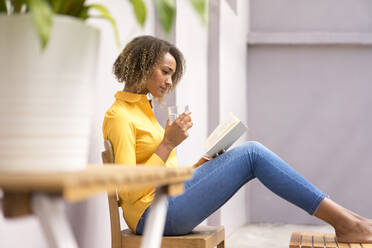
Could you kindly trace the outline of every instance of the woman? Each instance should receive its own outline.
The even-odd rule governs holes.
[[[344,208],[333,201],[324,193],[307,181],[279,157],[258,142],[248,142],[214,158],[202,158],[192,166],[195,168],[193,178],[185,183],[185,191],[182,195],[170,198],[164,233],[166,235],[177,235],[186,234],[230,199],[238,189],[252,179],[257,178],[269,189],[286,200],[330,224],[334,227],[338,241],[345,242],[359,242],[372,243],[372,221],[356,214]],[[159,125],[153,113],[151,103],[146,96],[149,92],[156,99],[160,100],[176,87],[184,71],[184,62],[182,54],[177,48],[165,41],[149,36],[140,36],[129,42],[115,62],[113,67],[113,71],[119,82],[125,82],[124,90],[117,92],[115,96],[116,100],[106,113],[103,128],[104,138],[112,141],[115,157],[115,163],[133,166],[140,164],[145,166],[160,165],[170,167],[177,167],[175,148],[188,137],[188,131],[192,126],[191,113],[182,113],[171,125],[167,122],[165,130]],[[145,220],[154,196],[154,187],[149,187],[136,190],[120,190],[119,192],[125,219],[129,227],[138,234],[142,234]]]

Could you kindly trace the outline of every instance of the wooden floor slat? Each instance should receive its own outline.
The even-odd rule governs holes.
[[[337,242],[336,235],[332,233],[328,233],[296,232],[292,232],[289,247],[292,248],[372,248],[372,244],[354,243],[347,243]]]
[[[324,236],[325,242],[325,247],[328,248],[336,248],[338,247],[335,239],[335,234],[330,233],[326,233]]]
[[[338,247],[341,248],[350,248],[350,247],[348,243],[342,243],[338,242]]]
[[[313,246],[313,233],[309,232],[302,232],[301,235],[302,235],[301,246],[303,248],[312,248]]]
[[[361,244],[359,243],[349,243],[350,247],[351,248],[361,248]]]
[[[293,232],[291,235],[289,247],[292,248],[300,248],[301,240],[301,233],[299,232]]]
[[[324,243],[324,234],[320,233],[314,233],[313,236],[313,247],[316,248],[324,248],[325,244]]]

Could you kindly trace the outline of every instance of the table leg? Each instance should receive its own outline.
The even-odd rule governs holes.
[[[161,187],[156,190],[156,194],[149,213],[148,214],[145,225],[144,230],[143,236],[141,244],[141,248],[159,248],[161,245],[167,211],[168,205],[168,194],[166,191],[165,187]]]
[[[71,230],[65,214],[65,206],[62,197],[58,196],[52,196],[45,194],[40,193],[32,195],[32,209],[35,214],[39,219],[43,230],[46,235],[48,246],[54,248],[77,248],[78,246]]]

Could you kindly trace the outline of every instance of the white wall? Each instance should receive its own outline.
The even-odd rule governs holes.
[[[95,93],[94,101],[92,108],[94,114],[91,125],[91,132],[89,158],[89,163],[97,164],[101,164],[100,154],[103,149],[103,139],[101,130],[104,113],[114,101],[114,93],[118,90],[123,90],[123,85],[116,82],[112,74],[112,65],[122,48],[116,46],[112,29],[109,23],[101,19],[89,19],[88,23],[98,28],[101,33],[101,41],[99,49],[99,58],[97,66],[97,81],[92,83],[95,87]],[[106,195],[102,194],[87,201],[80,202],[75,204],[66,204],[68,217],[80,247],[111,247],[109,212]],[[41,230],[38,222],[35,217],[20,218],[12,220],[4,219],[1,215],[0,220],[0,247],[47,247],[44,235]],[[119,29],[121,42],[123,45],[136,36],[143,34],[154,34],[154,12],[151,0],[146,0],[148,11],[148,18],[145,28],[141,29],[136,23],[133,14],[132,8],[128,1],[116,0],[104,1],[93,0],[89,2],[100,3],[109,8],[112,15],[116,20]]]
[[[207,46],[207,25],[203,25],[200,18],[193,9],[189,1],[179,0],[177,4],[176,39],[176,45],[184,55],[186,62],[186,71],[183,78],[176,89],[176,102],[183,112],[185,105],[189,105],[194,126],[189,130],[189,137],[177,147],[177,154],[180,166],[191,165],[200,159],[204,149],[203,142],[207,136]]]
[[[217,22],[221,32],[217,35],[218,44],[213,51],[217,52],[221,59],[216,68],[216,73],[220,79],[215,86],[213,81],[208,80],[208,44],[214,44],[213,35],[208,38],[207,26],[202,26],[198,17],[191,8],[189,1],[181,0],[177,2],[178,9],[174,39],[176,44],[185,55],[187,63],[186,74],[176,91],[176,104],[182,107],[188,104],[192,112],[194,126],[190,133],[190,138],[178,148],[179,161],[181,166],[192,164],[198,160],[203,151],[203,143],[211,126],[216,126],[221,119],[229,112],[233,112],[244,121],[246,117],[245,83],[246,79],[245,63],[245,46],[247,18],[247,4],[245,0],[213,1],[221,5],[220,11],[223,18]],[[115,91],[122,90],[123,85],[115,82],[112,72],[112,65],[122,48],[117,48],[110,25],[105,21],[92,19],[87,22],[101,30],[101,44],[99,50],[99,59],[97,67],[97,81],[91,83],[95,85],[95,100],[92,106],[94,114],[91,127],[89,163],[101,164],[100,154],[103,149],[103,139],[101,133],[102,122],[105,112],[113,102]],[[80,247],[110,247],[110,228],[108,207],[106,195],[102,194],[89,200],[74,204],[66,204],[68,216]],[[0,219],[0,247],[19,247],[23,246],[40,247],[46,247],[46,243],[37,221],[34,217],[15,220],[8,220]],[[121,41],[123,45],[137,35],[146,34],[158,34],[153,9],[148,10],[149,15],[146,27],[142,30],[135,23],[131,8],[127,1],[118,0],[102,1],[95,1],[90,2],[98,2],[107,6],[116,20],[119,28]],[[224,206],[217,216],[216,221],[225,225],[228,233],[232,232],[236,227],[247,221],[246,189],[244,188]],[[219,107],[217,111],[218,118],[214,122],[210,122],[207,111],[214,107],[210,105],[212,97],[217,97]],[[207,90],[216,86],[221,94],[215,95]],[[152,6],[152,0],[147,0],[147,6]],[[23,239],[18,238],[21,233]],[[238,210],[239,216],[235,215]]]
[[[247,92],[246,85],[246,61],[246,36],[249,24],[248,11],[248,2],[245,0],[236,0],[234,1],[221,1],[220,12],[220,35],[219,33],[220,45],[219,49],[220,55],[220,65],[219,72],[220,78],[219,85],[220,89],[219,93],[220,103],[219,116],[221,121],[229,112],[233,112],[237,117],[245,123],[247,123],[247,115],[248,111],[246,93]],[[221,209],[221,224],[225,225],[227,235],[240,226],[245,224],[249,219],[249,202],[247,202],[247,195],[249,191],[249,184],[241,188]],[[248,136],[244,135],[235,145],[245,142]]]
[[[185,55],[187,62],[187,71],[184,78],[176,90],[176,98],[178,106],[190,105],[194,126],[190,132],[190,137],[177,149],[180,163],[190,164],[195,162],[203,153],[203,143],[207,136],[229,112],[232,112],[245,122],[247,117],[246,94],[246,36],[248,21],[248,6],[247,1],[218,1],[214,0],[209,3],[214,10],[210,13],[209,31],[204,27],[199,27],[200,21],[187,1],[178,1],[176,40],[177,45]],[[208,219],[208,224],[221,224],[225,225],[227,235],[240,226],[247,222],[248,216],[246,196],[247,188],[243,187],[232,199]],[[238,144],[244,141],[247,137],[242,137]]]
[[[36,217],[32,216],[28,217],[24,217],[13,219],[5,219],[1,213],[0,218],[0,246],[5,248],[10,247],[35,247],[46,248],[47,244],[45,238],[38,221]]]

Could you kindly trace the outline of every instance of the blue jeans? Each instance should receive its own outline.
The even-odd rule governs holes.
[[[189,233],[199,224],[231,198],[241,187],[254,178],[258,178],[266,187],[279,196],[308,212],[311,216],[315,212],[323,199],[328,196],[306,180],[278,156],[258,142],[250,141],[226,152],[210,161],[195,169],[192,179],[185,182],[185,192],[181,195],[169,198],[169,203],[165,226],[164,235],[181,235]],[[142,234],[146,217],[151,206],[146,209],[139,222],[136,229],[136,234]]]

